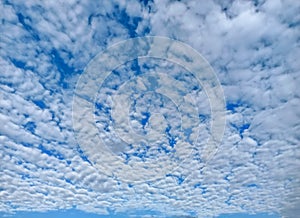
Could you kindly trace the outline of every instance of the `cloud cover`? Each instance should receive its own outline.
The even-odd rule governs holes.
[[[72,208],[104,214],[129,210],[152,210],[171,215],[197,215],[201,217],[215,216],[222,213],[249,212],[279,212],[284,217],[293,217],[299,213],[299,176],[296,171],[300,167],[299,128],[299,60],[299,18],[300,4],[294,1],[277,1],[141,1],[106,1],[101,3],[68,1],[63,3],[26,1],[26,3],[3,1],[0,5],[1,16],[0,55],[0,95],[1,99],[0,128],[0,210],[6,212],[25,210],[41,211]],[[161,35],[177,39],[189,44],[201,53],[212,65],[223,87],[227,104],[227,125],[225,136],[217,154],[203,169],[196,154],[172,174],[167,174],[164,179],[140,184],[126,183],[117,178],[99,173],[89,162],[74,138],[72,126],[72,95],[77,80],[90,59],[109,45],[128,38],[145,35]],[[203,138],[207,137],[205,130],[210,120],[203,127]]]

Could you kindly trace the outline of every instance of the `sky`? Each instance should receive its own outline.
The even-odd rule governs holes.
[[[300,2],[292,0],[223,0],[205,0],[173,1],[169,0],[55,1],[19,1],[1,0],[0,6],[0,217],[24,218],[29,217],[176,217],[258,218],[295,217],[300,213],[300,145],[299,141],[300,123],[299,99],[300,69],[300,27]]]

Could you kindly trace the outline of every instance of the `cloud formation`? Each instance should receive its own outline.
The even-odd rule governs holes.
[[[5,1],[0,3],[1,20],[0,33],[0,99],[0,156],[0,211],[9,212],[24,210],[42,211],[73,208],[101,214],[143,209],[169,215],[210,217],[225,213],[245,212],[249,213],[266,212],[279,212],[284,217],[295,217],[299,212],[300,178],[296,171],[300,168],[299,127],[299,60],[299,16],[300,4],[292,0],[278,1],[143,1],[131,1],[84,2],[69,1],[64,3],[50,2],[36,3],[35,1],[17,2]],[[163,179],[137,184],[123,182],[120,178],[99,173],[74,139],[72,123],[72,99],[76,82],[89,61],[108,46],[125,39],[145,35],[161,35],[177,39],[189,44],[203,55],[213,67],[224,89],[227,106],[227,125],[224,139],[216,155],[203,167],[200,156],[201,147],[194,147],[193,156],[174,172],[165,175]],[[122,81],[128,80],[121,74],[109,80],[99,93],[99,101],[104,105],[99,108],[99,129],[106,127],[115,130],[108,115],[102,112],[109,109],[109,97],[118,78]],[[201,111],[201,133],[197,140],[199,144],[209,136],[210,112],[207,108],[209,104],[205,95],[196,93],[196,103]],[[142,99],[139,108],[132,107],[132,127],[140,132],[142,124],[147,132],[147,125],[156,125],[154,119],[151,124],[143,121],[147,116],[142,114]],[[119,143],[110,133],[99,131],[110,146]],[[140,87],[153,85],[154,77],[152,81],[130,81]],[[149,60],[144,62],[155,71],[155,65]],[[171,110],[176,115],[176,109],[169,101]],[[141,61],[138,65],[148,67]],[[162,63],[163,67],[170,63]]]

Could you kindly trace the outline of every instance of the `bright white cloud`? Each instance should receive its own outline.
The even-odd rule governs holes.
[[[8,1],[0,3],[1,24],[0,29],[0,124],[0,211],[10,212],[21,210],[43,211],[76,207],[83,210],[107,215],[108,209],[120,212],[135,209],[149,209],[172,215],[182,215],[192,212],[207,217],[223,213],[246,212],[279,212],[285,217],[295,217],[299,212],[300,178],[297,172],[300,166],[299,130],[299,60],[299,16],[300,4],[293,0],[281,1],[171,1],[144,2],[132,1],[79,2],[71,1],[63,3],[26,1],[12,3]],[[138,184],[125,183],[117,178],[102,174],[89,164],[74,138],[72,126],[72,103],[73,89],[80,74],[92,57],[112,43],[135,36],[142,36],[147,34],[173,37],[191,45],[207,58],[216,72],[223,86],[227,103],[227,127],[223,141],[216,156],[203,168],[200,159],[201,147],[194,147],[194,155],[174,172],[161,180]],[[205,141],[209,133],[210,112],[207,108],[208,103],[205,95],[193,92],[192,97],[203,113],[198,143]],[[104,87],[98,97],[106,97],[117,92],[109,87],[116,85],[116,80]],[[142,90],[152,83],[146,80],[139,79],[130,82]],[[102,138],[113,144],[123,143],[104,134]],[[177,82],[176,87],[181,88],[185,83]],[[158,70],[149,60],[152,71]],[[121,74],[120,81],[129,79]],[[99,116],[105,124],[108,118]],[[161,76],[160,81],[169,80]],[[110,106],[108,98],[105,106]],[[153,118],[152,124],[158,126]]]

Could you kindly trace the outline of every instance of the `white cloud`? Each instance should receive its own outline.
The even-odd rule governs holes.
[[[43,211],[76,207],[81,210],[102,214],[108,214],[108,208],[119,212],[136,209],[147,209],[174,215],[184,214],[188,211],[207,217],[223,213],[246,212],[280,212],[285,217],[292,217],[299,212],[299,177],[297,171],[300,165],[299,133],[299,60],[299,3],[292,1],[267,1],[241,1],[191,1],[185,2],[161,1],[149,2],[147,6],[136,1],[126,2],[81,2],[69,1],[64,3],[50,2],[37,3],[29,1],[10,4],[4,1],[0,5],[1,18],[0,37],[0,99],[0,185],[0,211],[9,212],[21,210]],[[73,134],[71,109],[73,89],[80,73],[92,57],[113,43],[137,35],[143,35],[148,27],[151,35],[162,35],[178,39],[191,45],[204,55],[212,65],[222,83],[228,105],[227,117],[228,121],[225,136],[216,156],[204,168],[199,158],[202,147],[194,147],[194,154],[174,172],[163,179],[141,184],[130,184],[100,173],[85,160],[77,145]],[[191,104],[200,104],[199,108],[206,118],[197,141],[200,146],[207,137],[210,113],[206,96],[201,93]],[[152,84],[148,81],[141,79],[132,84],[143,90]],[[185,89],[185,83],[177,82],[177,89]],[[161,84],[169,82],[168,78],[160,77]],[[140,17],[144,19],[136,24],[133,17]],[[158,69],[149,61],[153,74]],[[164,86],[164,90],[171,91],[172,84]],[[106,135],[108,142],[114,144],[117,140],[109,142],[111,135]],[[128,78],[113,81],[111,86]],[[136,31],[127,29],[130,25],[136,27]],[[108,92],[117,93],[112,89],[103,87]],[[152,161],[149,167],[159,166]],[[139,158],[131,163],[140,162]],[[181,148],[184,153],[187,148]]]

